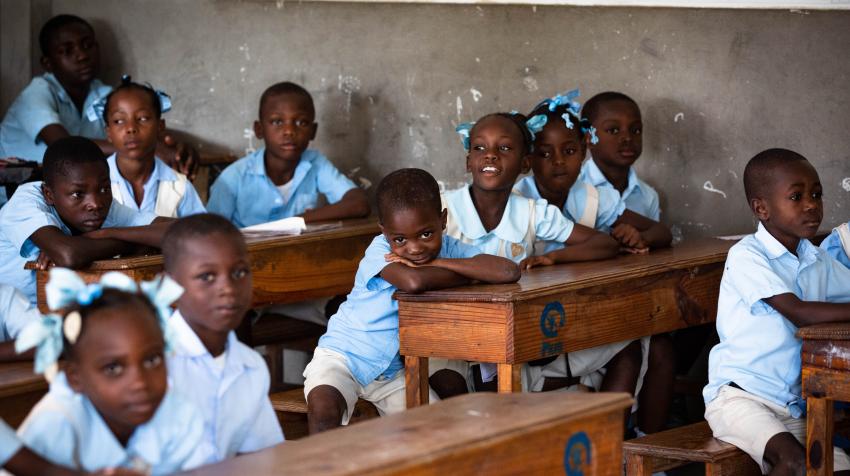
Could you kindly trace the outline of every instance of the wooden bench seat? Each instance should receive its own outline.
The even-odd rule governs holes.
[[[758,465],[745,453],[734,446],[714,438],[707,422],[697,423],[623,442],[623,451],[627,465],[626,472],[627,476],[648,476],[655,472],[671,469],[693,462],[705,463],[705,476],[728,475],[761,475]]]

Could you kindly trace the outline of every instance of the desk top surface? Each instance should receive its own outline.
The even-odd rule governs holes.
[[[643,255],[622,255],[609,260],[566,264],[534,268],[523,272],[520,281],[513,284],[464,286],[416,294],[397,292],[395,296],[401,302],[511,302],[530,299],[554,293],[567,292],[599,285],[643,277],[670,270],[683,269],[710,264],[725,262],[728,251],[737,241],[707,238],[683,242],[671,248],[653,251]]]
[[[0,363],[0,398],[14,395],[40,389],[47,389],[48,385],[45,379],[40,375],[34,373],[33,361],[16,362]]]
[[[447,452],[457,451],[458,447],[533,431],[570,420],[612,412],[620,412],[631,404],[631,399],[626,393],[556,393],[514,394],[477,393],[463,396],[389,416],[371,420],[295,441],[290,441],[275,447],[233,459],[190,473],[207,475],[268,474],[270,469],[279,468],[293,474],[361,474],[400,464],[415,464]]]

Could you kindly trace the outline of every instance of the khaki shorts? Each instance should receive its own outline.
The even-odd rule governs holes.
[[[737,388],[726,385],[721,387],[716,398],[707,404],[705,416],[716,438],[734,445],[751,456],[760,466],[763,474],[767,474],[771,468],[764,459],[765,446],[771,438],[779,433],[790,432],[805,448],[806,430],[806,418],[792,418],[789,410],[770,401]],[[834,471],[850,470],[850,458],[841,448],[834,448]]]

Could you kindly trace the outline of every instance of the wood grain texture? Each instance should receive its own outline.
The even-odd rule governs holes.
[[[546,393],[542,394],[476,394],[463,396],[387,417],[367,421],[351,427],[334,430],[233,459],[188,473],[197,475],[268,474],[316,475],[436,475],[564,474],[567,464],[586,475],[618,475],[622,467],[622,411],[632,403],[627,394]]]
[[[807,401],[807,430],[806,451],[807,469],[806,474],[810,476],[824,476],[833,474],[833,461],[834,457],[833,450],[833,401],[829,399],[809,397]]]
[[[370,242],[380,232],[375,219],[344,220],[339,227],[311,232],[310,227],[300,236],[270,236],[248,235],[246,239],[251,260],[254,285],[253,306],[293,302],[347,293],[351,289],[358,264]],[[97,281],[104,272],[119,271],[128,275],[137,281],[150,279],[162,271],[163,261],[161,255],[150,255],[95,261],[87,268],[77,272],[88,282]],[[42,312],[47,312],[44,288],[49,272],[37,270],[37,302]],[[26,264],[26,269],[35,269],[34,262]]]
[[[0,363],[0,417],[10,425],[14,427],[20,424],[32,408],[48,390],[48,384],[42,376],[33,373],[33,362],[22,362]]]
[[[497,385],[499,393],[507,393],[520,392],[522,391],[521,378],[521,365],[505,364],[498,364],[498,377]]]
[[[417,406],[429,404],[429,365],[428,358],[422,357],[415,357],[405,356],[405,380],[406,402],[407,408],[412,408]]]

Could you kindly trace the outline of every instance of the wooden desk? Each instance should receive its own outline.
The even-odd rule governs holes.
[[[281,474],[294,475],[491,475],[516,474],[619,475],[622,469],[623,410],[631,405],[631,399],[625,393],[601,393],[597,394],[556,392],[552,393],[503,395],[484,393],[467,395],[382,418],[370,420],[295,441],[290,441],[269,449],[236,458],[189,473],[210,476],[242,474],[259,475]]]
[[[807,475],[833,475],[833,401],[850,401],[850,323],[836,323],[816,325],[799,329],[798,336],[802,338],[802,396],[807,399]]]
[[[345,293],[351,290],[358,264],[370,242],[380,232],[375,219],[343,220],[341,227],[311,232],[310,227],[302,234],[297,236],[247,237],[249,253],[251,257],[253,277],[253,306],[294,302]],[[163,270],[163,260],[161,254],[96,261],[86,269],[76,270],[87,283],[99,280],[101,275],[110,271],[120,271],[138,281],[151,279]],[[37,273],[37,303],[42,312],[47,311],[44,289],[49,273],[40,269]],[[34,269],[34,263],[29,262],[26,269]]]
[[[400,352],[405,358],[408,408],[428,401],[428,357],[434,357],[496,363],[499,369],[498,386],[500,392],[520,391],[520,368],[522,363],[548,356],[712,322],[715,318],[720,281],[727,252],[734,242],[714,239],[702,239],[643,255],[628,255],[605,261],[536,268],[524,273],[519,283],[507,285],[474,285],[418,294],[396,293],[399,304]]]
[[[48,384],[42,376],[34,373],[32,361],[24,362],[0,363],[0,417],[8,424],[13,427],[17,427],[23,420],[38,401],[48,390]]]

